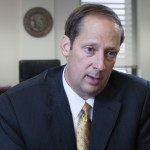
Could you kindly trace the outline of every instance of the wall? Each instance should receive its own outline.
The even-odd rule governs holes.
[[[26,32],[24,28],[22,19],[27,11],[31,8],[40,6],[41,7],[46,8],[50,12],[54,19],[54,1],[52,0],[22,0],[21,5],[21,19],[20,17],[21,22],[20,29],[21,29],[20,34],[20,44],[21,42],[19,49],[20,47],[19,52],[20,52],[19,55],[20,59],[48,59],[55,58],[55,49],[54,45],[55,41],[55,35],[54,30],[55,32],[55,28],[54,25],[50,33],[50,34],[47,35],[43,37],[38,38],[30,35]]]
[[[0,86],[4,85],[8,85],[15,84],[17,81],[18,67],[17,69],[18,59],[18,51],[19,51],[18,47],[19,41],[18,42],[19,36],[19,14],[19,0],[1,0],[0,3]]]
[[[17,84],[19,81],[18,64],[19,60],[24,59],[52,59],[57,58],[61,60],[62,64],[66,62],[65,61],[61,54],[59,44],[61,37],[64,32],[64,22],[68,15],[75,7],[79,5],[79,0],[41,0],[4,0],[0,0],[0,22],[1,20],[0,36],[0,86],[13,85]],[[37,38],[30,35],[25,31],[23,24],[23,18],[26,12],[31,8],[37,6],[44,7],[50,12],[53,18],[54,22],[51,32],[47,35],[41,38]],[[65,6],[69,5],[69,7]]]
[[[19,0],[1,0],[0,3],[0,63],[0,86],[7,85],[14,85],[18,83],[18,61],[21,59],[49,59],[56,58],[60,59],[62,64],[64,64],[65,60],[61,53],[59,43],[62,36],[64,32],[64,25],[65,21],[69,14],[74,8],[80,4],[80,0]],[[140,75],[144,78],[150,80],[150,74],[149,67],[150,59],[149,61],[150,55],[149,45],[150,23],[150,15],[149,11],[150,1],[148,0],[137,0],[137,25],[138,29],[136,34],[137,34],[138,43],[137,48],[138,59],[137,62],[139,67]],[[49,10],[52,15],[54,19],[54,25],[51,32],[47,36],[40,38],[36,38],[29,35],[25,30],[23,26],[23,17],[27,10],[36,6],[40,6],[45,8]]]
[[[140,74],[143,78],[150,80],[150,44],[149,46],[150,40],[150,14],[149,10],[150,6],[150,1],[148,0],[137,0],[137,32],[138,46],[137,44],[138,52],[138,63]]]

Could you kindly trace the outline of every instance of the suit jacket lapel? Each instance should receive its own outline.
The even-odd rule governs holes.
[[[90,146],[89,150],[104,150],[107,143],[115,125],[117,119],[121,106],[120,102],[118,102],[117,98],[113,98],[115,94],[115,92],[113,88],[109,85],[108,85],[102,94],[96,97],[94,106],[93,111],[93,116],[91,133],[90,142]]]
[[[68,100],[63,87],[61,79],[62,78],[61,75],[57,78],[59,78],[59,81],[54,81],[54,82],[53,86],[51,82],[51,84],[54,90],[53,91],[53,95],[55,95],[56,96],[52,98],[53,104],[52,113],[53,111],[53,119],[51,123],[52,127],[53,137],[54,141],[58,147],[59,150],[76,150],[76,141],[72,116]],[[55,84],[57,82],[60,84]]]
[[[57,141],[57,145],[59,145],[60,150],[71,150],[69,149],[74,150],[76,150],[76,142],[74,128],[73,123],[72,116],[69,105],[66,101],[62,101],[62,102],[59,106],[58,105],[57,112],[55,112],[55,121],[57,125],[58,128],[55,128],[55,132],[56,131],[54,135],[58,136],[56,140]]]

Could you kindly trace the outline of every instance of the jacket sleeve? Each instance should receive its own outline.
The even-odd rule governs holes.
[[[148,81],[147,84],[147,90],[145,96],[145,100],[143,106],[142,114],[141,115],[141,120],[139,125],[139,129],[138,138],[137,150],[150,150],[150,84]]]
[[[15,114],[15,112],[7,94],[2,94],[0,97],[0,149],[3,150],[26,150],[21,133],[21,131],[18,123],[17,118]]]

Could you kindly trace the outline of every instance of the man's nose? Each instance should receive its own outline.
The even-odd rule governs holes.
[[[101,70],[99,71],[105,70],[106,66],[105,65],[105,58],[104,54],[97,54],[94,59],[93,68],[96,69]]]

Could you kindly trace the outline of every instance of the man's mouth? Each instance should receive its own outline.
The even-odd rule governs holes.
[[[90,85],[95,85],[99,84],[99,83],[101,79],[100,77],[91,75],[87,75],[87,80]]]

